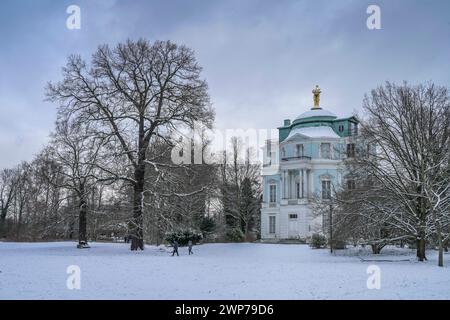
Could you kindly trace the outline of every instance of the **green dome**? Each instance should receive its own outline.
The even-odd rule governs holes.
[[[293,122],[294,124],[297,123],[306,122],[312,120],[312,118],[323,118],[323,120],[333,120],[337,118],[337,116],[333,113],[324,109],[320,108],[311,108],[310,110],[303,113],[296,118]]]

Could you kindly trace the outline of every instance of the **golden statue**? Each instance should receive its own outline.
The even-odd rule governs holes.
[[[317,84],[314,90],[312,90],[314,102],[314,108],[319,108],[320,104],[320,97],[321,91],[318,85]]]

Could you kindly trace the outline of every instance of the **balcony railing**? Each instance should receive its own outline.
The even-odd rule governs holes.
[[[280,203],[282,206],[287,205],[297,205],[306,204],[310,202],[310,197],[304,197],[302,198],[282,198]]]
[[[282,161],[299,160],[307,160],[307,161],[311,160],[311,157],[309,156],[294,156],[290,157],[285,157],[281,158]]]
[[[262,204],[262,208],[277,208],[279,204],[278,202],[269,202],[263,201]]]

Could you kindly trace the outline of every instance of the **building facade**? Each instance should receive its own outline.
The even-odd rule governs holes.
[[[284,125],[278,128],[278,140],[268,140],[264,148],[263,176],[263,199],[261,213],[261,236],[262,240],[275,239],[308,239],[313,233],[322,232],[323,217],[317,213],[313,211],[312,202],[330,198],[334,187],[338,186],[346,180],[343,159],[354,156],[355,146],[351,139],[358,133],[358,120],[354,117],[340,118],[320,106],[320,90],[318,86],[313,90],[314,106],[293,120],[284,120]]]

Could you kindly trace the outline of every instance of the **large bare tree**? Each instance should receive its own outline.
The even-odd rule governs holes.
[[[448,89],[431,84],[412,86],[407,84],[397,85],[389,83],[374,90],[365,98],[364,107],[367,118],[362,123],[362,143],[360,148],[368,155],[356,157],[355,163],[373,182],[366,191],[366,194],[371,195],[365,203],[373,208],[373,219],[377,219],[417,241],[417,256],[420,261],[426,260],[425,250],[427,239],[437,232],[442,246],[442,233],[448,222],[449,183],[450,131],[450,121],[449,114],[450,99]],[[367,149],[369,143],[373,148]]]
[[[89,65],[78,56],[70,56],[67,64],[63,71],[63,80],[56,84],[49,84],[47,95],[51,101],[59,102],[61,110],[83,122],[94,122],[101,134],[110,136],[112,144],[126,160],[132,174],[124,178],[133,186],[133,216],[130,220],[131,250],[144,249],[143,232],[143,213],[145,172],[149,146],[155,137],[168,137],[172,131],[183,125],[193,126],[195,121],[211,124],[213,115],[209,100],[206,81],[200,78],[201,69],[196,60],[192,50],[182,45],[180,46],[168,41],[164,42],[157,41],[152,44],[145,40],[134,41],[128,40],[112,49],[107,45],[102,46],[95,52]]]

